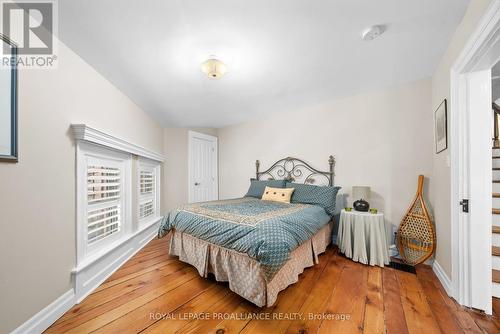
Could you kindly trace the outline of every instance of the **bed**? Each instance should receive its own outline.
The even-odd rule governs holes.
[[[194,266],[203,278],[212,273],[216,280],[228,282],[231,290],[258,306],[270,306],[274,304],[280,291],[298,281],[298,276],[306,268],[318,263],[318,255],[325,251],[331,240],[336,194],[339,188],[333,186],[334,157],[329,156],[329,171],[321,171],[313,168],[302,160],[288,157],[277,161],[261,173],[259,160],[256,164],[256,178],[252,179],[249,191],[245,197],[235,199],[189,204],[175,209],[161,220],[158,237],[170,236],[169,253]],[[291,203],[285,203],[261,200],[259,194],[262,186],[269,184],[282,184],[284,188],[295,188]]]

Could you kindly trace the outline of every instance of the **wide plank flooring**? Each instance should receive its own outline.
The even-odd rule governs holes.
[[[461,307],[448,297],[430,267],[422,265],[417,267],[417,275],[386,268],[372,267],[353,262],[339,254],[334,246],[321,255],[319,264],[304,271],[298,282],[280,293],[278,300],[272,307],[259,308],[229,290],[227,284],[200,277],[194,268],[167,254],[167,238],[152,241],[116,272],[88,297],[70,310],[44,333],[271,333],[427,333],[500,333],[500,301],[494,300],[494,317]]]

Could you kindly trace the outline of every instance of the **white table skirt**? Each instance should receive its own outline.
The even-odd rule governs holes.
[[[387,241],[385,229],[384,216],[380,213],[376,214],[359,212],[354,211],[348,212],[342,209],[339,225],[337,241],[340,252],[344,253],[346,257],[350,258],[354,261],[372,265],[377,265],[381,267],[389,264],[389,257]]]

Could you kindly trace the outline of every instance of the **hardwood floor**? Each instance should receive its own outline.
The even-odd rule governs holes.
[[[168,255],[166,239],[152,241],[106,281],[93,293],[61,317],[46,333],[266,333],[426,333],[500,333],[500,317],[492,317],[460,307],[448,297],[429,266],[417,266],[417,275],[386,268],[372,267],[353,262],[338,254],[336,248],[329,248],[325,254],[321,255],[319,264],[304,271],[298,282],[281,292],[275,305],[268,308],[259,308],[230,291],[226,283],[220,283],[200,277],[194,268]],[[500,314],[500,302],[496,299],[494,303],[495,314]]]

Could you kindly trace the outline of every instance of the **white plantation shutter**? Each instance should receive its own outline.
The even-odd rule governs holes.
[[[88,212],[88,243],[89,245],[106,237],[115,233],[119,232],[120,228],[120,206],[116,205],[112,205],[101,209],[92,210]]]
[[[109,159],[105,156],[87,156],[86,163],[86,178],[85,182],[86,188],[86,210],[85,215],[86,233],[86,249],[90,251],[115,240],[123,230],[124,195],[124,171],[125,161],[120,159],[114,158],[114,153],[110,152]]]
[[[140,191],[141,195],[153,194],[154,192],[154,178],[155,180],[154,170],[141,170],[140,173]]]
[[[159,188],[158,184],[159,170],[159,165],[154,163],[143,161],[141,160],[139,164],[138,177],[139,175],[139,221],[146,221],[157,216],[158,216],[158,204],[159,194],[158,196]]]
[[[89,166],[87,170],[88,201],[89,204],[101,201],[118,199],[120,195],[120,170],[116,168],[101,166]]]
[[[139,215],[141,219],[146,218],[150,216],[154,215],[154,202],[151,198],[151,200],[148,200],[140,204],[140,213]]]

